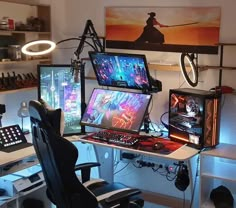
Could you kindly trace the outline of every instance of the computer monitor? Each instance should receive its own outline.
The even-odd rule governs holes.
[[[82,114],[84,110],[84,100],[85,92],[83,79],[79,82],[75,82],[72,74],[71,65],[60,65],[56,64],[50,65],[44,65],[40,64],[42,65],[38,65],[38,77],[39,81],[38,90],[38,99],[41,99],[53,108],[61,108],[64,113],[65,120],[64,135],[72,135],[84,133],[84,126],[81,126],[80,122]]]
[[[152,90],[151,80],[145,55],[137,54],[120,53],[108,52],[98,52],[90,51],[89,54],[96,77],[99,85],[103,86],[116,87],[134,89],[142,90],[144,92]]]
[[[81,124],[94,127],[118,131],[133,133],[138,133],[142,124],[148,108],[151,98],[151,94],[146,94],[114,90],[104,89],[95,88],[92,93],[81,121]]]

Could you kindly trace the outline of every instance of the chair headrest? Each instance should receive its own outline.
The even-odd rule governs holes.
[[[31,100],[29,103],[29,109],[30,117],[40,121],[44,121],[47,120],[47,115],[46,115],[47,113],[45,108],[44,107],[39,101],[35,100]]]
[[[61,109],[50,109],[42,103],[36,100],[31,100],[29,103],[29,109],[30,117],[42,122],[46,124],[47,123],[49,123],[54,129],[57,133],[61,134],[61,118],[62,113]]]

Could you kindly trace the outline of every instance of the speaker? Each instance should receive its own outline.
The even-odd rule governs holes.
[[[181,191],[185,191],[189,185],[190,181],[188,171],[188,169],[186,165],[182,163],[179,168],[177,174],[176,180],[175,181],[175,185],[177,189]]]

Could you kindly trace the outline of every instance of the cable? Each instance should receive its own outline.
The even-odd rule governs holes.
[[[165,128],[168,129],[169,128],[168,124],[164,123],[163,119],[164,115],[169,113],[169,111],[165,112],[161,115],[160,120],[160,121]]]
[[[113,166],[115,167],[113,167],[114,171],[115,171],[117,167],[120,162],[121,161],[116,158],[118,157],[117,154],[118,156],[117,152],[119,150],[115,150],[117,151],[114,151],[115,152],[114,155],[114,162],[113,160],[114,164]]]
[[[58,45],[64,42],[71,41],[71,40],[75,40],[79,41],[77,40],[81,41],[83,39],[79,38],[67,38],[69,39],[65,39],[57,42],[56,45]],[[84,43],[86,43],[87,44],[95,50],[97,49],[92,45],[92,44],[85,40],[84,39]],[[82,50],[82,48],[80,52],[81,54]]]
[[[125,169],[130,163],[127,163],[126,165],[116,172],[114,172],[114,176],[115,175]]]

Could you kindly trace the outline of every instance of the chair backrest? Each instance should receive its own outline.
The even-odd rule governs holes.
[[[86,207],[95,208],[98,204],[96,198],[78,179],[76,175],[74,170],[75,164],[77,160],[78,155],[78,151],[76,147],[69,141],[61,136],[58,130],[54,129],[53,125],[50,121],[54,119],[48,117],[54,116],[51,110],[49,115],[49,113],[47,113],[47,109],[39,102],[35,100],[29,101],[29,109],[32,132],[32,139],[35,150],[40,164],[42,168],[43,173],[47,187],[47,191],[49,199],[59,208],[63,208]]]

